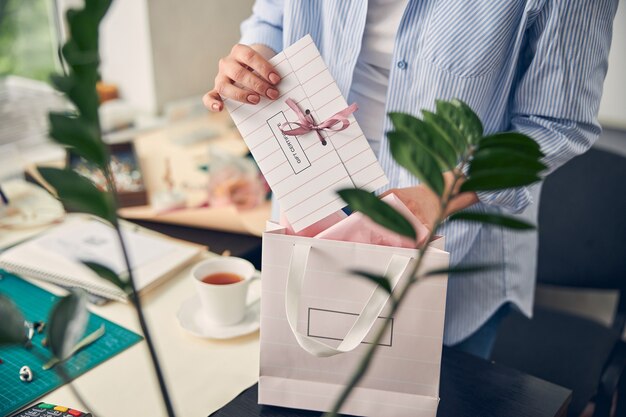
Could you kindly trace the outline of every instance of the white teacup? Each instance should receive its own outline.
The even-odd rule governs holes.
[[[216,257],[198,263],[192,270],[191,274],[196,286],[207,323],[212,325],[223,326],[229,326],[241,322],[244,318],[248,307],[246,303],[248,289],[250,283],[259,277],[255,272],[255,267],[246,260],[234,257]],[[227,273],[236,275],[241,279],[237,282],[224,284],[208,283],[203,281],[206,277],[220,273]]]

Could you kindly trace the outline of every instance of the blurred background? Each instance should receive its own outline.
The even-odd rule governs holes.
[[[133,186],[133,193],[123,196],[121,203],[127,207],[124,218],[152,220],[259,235],[269,214],[266,186],[251,158],[247,158],[247,149],[227,114],[209,115],[202,104],[201,97],[212,86],[219,58],[226,55],[239,38],[239,25],[251,12],[253,1],[221,2],[194,0],[173,1],[163,0],[113,1],[100,29],[101,79],[98,89],[100,100],[100,119],[105,141],[112,146],[111,151],[122,163],[119,168],[129,174],[120,178]],[[65,161],[65,151],[47,141],[47,111],[66,109],[65,101],[49,84],[49,74],[64,71],[57,50],[66,39],[65,14],[68,9],[81,6],[81,0],[0,0],[2,22],[0,29],[0,182],[28,171],[36,164]],[[208,180],[209,164],[213,169],[213,178],[229,178],[219,182]],[[74,167],[86,172],[90,167],[80,167],[80,161],[70,161]],[[243,211],[231,210],[232,206]]]
[[[217,68],[217,60],[226,54],[239,37],[239,23],[251,13],[252,0],[240,0],[235,3],[194,0],[171,1],[163,0],[139,0],[135,1],[114,1],[101,29],[102,81],[115,87],[124,107],[111,112],[114,118],[130,119],[134,125],[149,126],[166,113],[174,102],[187,99],[200,103],[200,97],[212,84]],[[46,94],[50,72],[62,71],[56,48],[63,42],[66,31],[63,16],[67,9],[80,4],[80,0],[1,0],[4,16],[0,29],[0,75],[3,79],[0,100],[6,104],[12,99],[17,99],[17,90],[28,96],[35,95],[40,99],[30,103],[28,126],[21,126],[33,134],[31,138],[19,138],[20,142],[30,139],[22,148],[34,145],[37,128],[36,115],[40,113],[39,108],[52,106],[58,101]],[[13,134],[6,129],[9,124],[5,117],[20,118],[13,102],[10,110],[4,105],[0,110],[3,126],[0,143],[18,140]]]

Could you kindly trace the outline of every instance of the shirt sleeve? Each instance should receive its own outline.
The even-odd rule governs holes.
[[[252,15],[241,24],[241,38],[240,43],[249,45],[254,44],[262,44],[277,52],[283,50],[283,0],[256,0],[252,10]]]
[[[520,58],[521,74],[511,102],[511,130],[523,133],[537,141],[545,155],[543,162],[548,166],[547,175],[572,158],[587,151],[599,136],[601,131],[597,118],[604,81],[608,65],[608,58],[612,35],[612,26],[619,0],[580,0],[558,1],[547,0],[527,32],[527,46]],[[499,191],[477,192],[478,198],[483,203],[500,207],[513,212],[519,212],[526,208],[532,201],[528,186]]]

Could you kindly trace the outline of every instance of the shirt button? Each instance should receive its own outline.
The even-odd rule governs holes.
[[[398,68],[403,70],[407,68],[408,65],[406,61],[402,60],[397,62],[397,66]]]

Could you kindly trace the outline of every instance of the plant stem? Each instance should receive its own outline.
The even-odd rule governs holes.
[[[55,368],[58,375],[67,383],[68,387],[84,411],[90,413],[93,417],[97,417],[97,414],[75,387],[66,371],[63,363],[59,363]]]
[[[175,417],[174,411],[170,397],[156,351],[143,311],[142,305],[134,279],[132,269],[125,242],[122,234],[120,225],[117,219],[114,219],[113,225],[120,243],[126,267],[128,271],[128,277],[131,288],[131,301],[136,311],[140,326],[148,347],[154,370],[158,381],[161,394],[167,413],[168,417]],[[117,199],[117,194],[114,179],[108,165],[104,168],[104,172],[108,187],[115,200]],[[115,205],[117,208],[117,201]]]
[[[417,249],[419,253],[416,263],[411,272],[409,278],[399,292],[399,294],[392,304],[388,316],[393,317],[400,307],[409,291],[410,287],[420,279],[418,272],[429,246],[428,245],[444,219],[448,204],[456,195],[454,191],[457,183],[462,176],[462,168],[469,157],[469,155],[461,162],[461,168],[454,170],[454,178],[449,192],[444,193],[440,205],[440,213],[435,223],[426,240],[425,247],[421,250]],[[388,318],[384,323],[376,334],[375,338],[368,347],[354,374],[352,375],[347,384],[336,401],[331,411],[324,414],[324,417],[337,417],[340,410],[347,400],[352,391],[365,375],[377,349],[389,326],[390,320]]]

